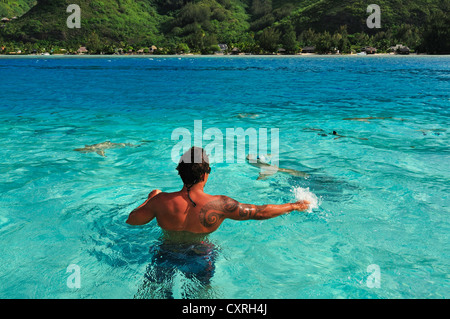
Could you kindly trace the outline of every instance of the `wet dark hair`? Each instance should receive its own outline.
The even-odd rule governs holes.
[[[177,167],[178,172],[184,184],[189,188],[202,180],[202,176],[206,173],[210,173],[209,159],[206,153],[202,148],[193,146],[189,149],[180,159],[179,163]]]

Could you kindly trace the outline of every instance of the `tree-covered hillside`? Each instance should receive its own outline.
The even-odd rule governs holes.
[[[3,18],[9,18],[18,17],[22,15],[27,12],[30,8],[34,6],[37,2],[36,0],[0,0],[0,19]]]
[[[381,29],[369,29],[366,23],[368,5],[375,1],[369,0],[38,0],[36,5],[18,19],[0,26],[0,42],[13,46],[27,45],[32,46],[58,46],[73,49],[85,44],[92,53],[111,53],[117,47],[137,48],[155,45],[160,48],[159,53],[175,53],[180,52],[211,53],[217,50],[217,44],[224,43],[243,52],[260,53],[272,53],[282,48],[288,53],[296,53],[304,46],[315,46],[318,52],[324,53],[337,51],[347,53],[362,46],[376,46],[379,51],[385,51],[391,46],[401,43],[415,50],[432,53],[449,53],[450,4],[449,0],[376,0],[381,9]],[[69,4],[78,4],[81,9],[81,29],[69,29],[65,23],[69,14],[65,11]],[[33,1],[15,1],[29,3]]]

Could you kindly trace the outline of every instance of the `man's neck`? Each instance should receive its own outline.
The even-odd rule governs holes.
[[[206,183],[200,182],[195,184],[190,187],[190,192],[199,192],[197,191],[203,192],[205,184]],[[187,191],[187,187],[185,184],[182,189],[182,191]]]

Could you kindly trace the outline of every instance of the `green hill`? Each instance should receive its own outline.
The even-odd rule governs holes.
[[[0,18],[4,18],[5,17],[7,18],[18,17],[22,15],[27,12],[30,8],[34,6],[37,2],[36,0],[0,0]]]
[[[101,44],[147,46],[154,44],[173,47],[182,44],[188,44],[190,48],[196,51],[207,51],[213,44],[217,45],[218,41],[224,42],[237,41],[242,37],[248,27],[248,17],[242,3],[236,0],[206,0],[194,1],[172,0],[165,1],[159,0],[39,0],[38,4],[17,21],[7,24],[2,31],[3,37],[7,39],[22,42],[32,42],[47,41],[58,44],[71,45],[90,44],[97,47]],[[65,23],[69,15],[66,11],[67,6],[72,3],[80,5],[81,11],[81,21],[82,27],[78,29],[69,29]]]
[[[18,19],[0,26],[0,41],[11,43],[54,45],[75,48],[85,44],[91,52],[110,52],[115,47],[141,47],[155,45],[161,49],[160,53],[192,52],[209,53],[216,51],[218,43],[226,43],[230,47],[238,47],[241,51],[256,53],[275,52],[282,46],[289,53],[297,52],[300,46],[314,45],[322,52],[328,52],[332,47],[344,52],[365,45],[377,46],[382,51],[395,44],[402,43],[414,49],[436,53],[449,51],[450,5],[449,0],[380,0],[375,2],[381,7],[381,29],[369,29],[365,23],[369,14],[365,10],[372,0],[38,0],[36,5]],[[65,10],[69,4],[77,4],[81,7],[82,29],[70,29],[65,25],[69,14]],[[15,3],[33,3],[33,1],[14,1]],[[13,1],[8,2],[11,9]]]
[[[8,23],[3,32],[9,38],[24,42],[47,41],[57,43],[82,43],[94,38],[100,41],[126,41],[131,38],[137,41],[144,41],[158,34],[158,25],[161,18],[148,1],[135,1],[131,0],[113,1],[102,1],[44,0],[39,0],[37,4],[23,16],[13,23]],[[66,22],[70,14],[65,11],[70,4],[77,4],[81,7],[82,29],[68,29]]]
[[[367,5],[375,3],[381,7],[381,14],[382,28],[387,29],[406,24],[417,26],[423,26],[427,19],[432,13],[445,11],[450,9],[448,0],[415,0],[411,1],[399,0],[380,0],[376,1],[370,0],[320,0],[307,7],[297,9],[290,17],[289,20],[296,25],[297,30],[305,29],[306,25],[316,30],[323,31],[327,30],[332,31],[336,30],[342,25],[346,25],[349,33],[375,31],[367,29],[366,20],[369,15],[366,11]]]

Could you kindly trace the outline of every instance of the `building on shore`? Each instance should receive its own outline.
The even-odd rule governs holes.
[[[80,55],[84,54],[87,54],[88,52],[87,48],[85,47],[81,47],[77,50],[77,54],[82,54]]]
[[[239,55],[240,53],[240,52],[239,48],[235,47],[231,50],[231,54],[234,55]]]
[[[399,54],[404,55],[408,55],[410,54],[410,50],[409,47],[405,46],[402,47],[397,50],[398,55]]]
[[[361,52],[365,52],[367,54],[375,54],[377,51],[377,49],[373,47],[367,46],[369,47],[363,47],[361,50]]]
[[[315,48],[316,50],[315,46],[307,46],[301,49],[301,53],[315,53]]]
[[[396,53],[394,54],[408,55],[410,52],[411,51],[410,48],[401,44],[397,44],[396,46],[393,46],[389,48],[389,51]]]
[[[219,49],[218,53],[224,54],[227,50],[228,52],[228,45],[226,44],[218,44]]]

